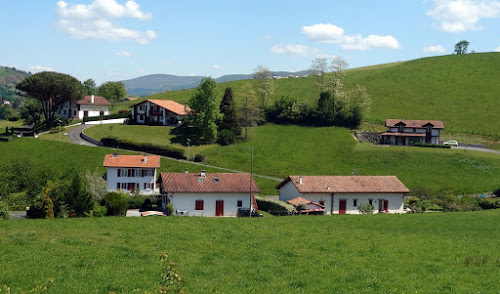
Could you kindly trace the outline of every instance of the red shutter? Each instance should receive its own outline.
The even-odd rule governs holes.
[[[119,192],[120,188],[120,183],[117,183],[117,189]]]
[[[195,203],[195,210],[203,210],[204,208],[204,201],[202,200],[196,200]]]

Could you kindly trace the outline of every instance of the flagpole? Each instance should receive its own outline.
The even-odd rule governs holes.
[[[253,193],[252,188],[253,170],[253,147],[251,147],[251,161],[250,178],[250,203],[249,208],[250,206],[249,213],[249,217],[253,216],[252,215],[252,206],[253,202],[252,191]]]

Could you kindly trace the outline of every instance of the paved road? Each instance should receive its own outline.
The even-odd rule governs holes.
[[[500,151],[485,148],[471,147],[467,147],[459,146],[457,147],[452,147],[452,149],[467,150],[477,151],[482,152],[492,153],[496,154],[500,154]]]
[[[84,124],[86,125],[81,125],[74,128],[68,131],[68,136],[73,144],[85,145],[86,146],[96,147],[96,145],[84,140],[80,137],[80,133],[85,129],[93,126],[94,125],[90,125]]]

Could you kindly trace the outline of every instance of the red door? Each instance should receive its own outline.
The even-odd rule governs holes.
[[[216,203],[216,211],[215,215],[218,216],[223,216],[224,214],[224,201],[220,200],[217,200]]]
[[[346,214],[346,201],[345,199],[343,200],[339,200],[339,214]]]
[[[384,204],[383,205],[384,211],[388,211],[388,200],[384,200]]]

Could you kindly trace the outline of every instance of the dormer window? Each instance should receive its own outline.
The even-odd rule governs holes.
[[[426,129],[427,132],[431,132],[432,130],[432,126],[427,126]]]
[[[398,132],[403,132],[404,130],[404,125],[399,125],[398,128]]]

